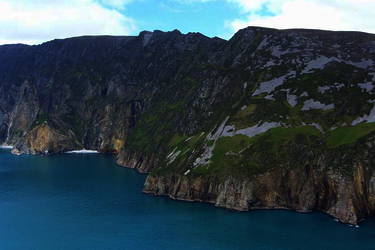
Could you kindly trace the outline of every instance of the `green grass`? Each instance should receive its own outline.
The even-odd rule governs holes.
[[[225,167],[229,165],[236,164],[242,159],[241,155],[235,155],[247,147],[250,143],[250,138],[244,135],[236,135],[232,137],[222,137],[217,140],[215,147],[213,151],[213,155],[211,158],[212,163],[208,167],[204,165],[197,169],[201,172],[206,172],[219,171]]]
[[[375,123],[365,123],[354,126],[338,128],[332,131],[331,131],[330,135],[327,139],[327,147],[331,149],[339,147],[343,145],[352,144],[356,142],[359,139],[365,136],[374,131],[375,131]]]
[[[177,133],[175,134],[174,134],[172,138],[168,144],[169,149],[170,148],[174,148],[180,144],[180,143],[188,138],[188,136],[186,135],[181,136]]]
[[[246,109],[242,110],[240,110],[230,119],[229,124],[237,126],[236,127],[236,129],[240,129],[245,128],[250,126],[248,118],[254,112],[257,107],[255,104],[251,104],[253,105],[249,105]]]
[[[273,140],[280,142],[282,141],[287,143],[295,139],[298,134],[302,134],[309,137],[310,136],[314,136],[321,137],[320,132],[318,129],[313,126],[303,126],[299,127],[285,128],[280,127],[274,128],[268,131],[267,134],[271,136],[272,136]]]
[[[213,145],[215,141],[216,140],[208,140],[206,144],[207,148],[208,147],[214,146]]]
[[[284,128],[280,127],[272,129],[267,132],[251,138],[244,135],[236,135],[232,137],[222,137],[217,140],[211,159],[210,165],[203,165],[191,171],[195,175],[199,175],[215,173],[224,177],[230,175],[236,176],[236,178],[241,178],[253,176],[264,172],[271,168],[284,165],[284,162],[292,162],[296,155],[301,154],[301,152],[290,152],[291,145],[306,145],[307,148],[311,144],[310,137],[321,137],[320,131],[312,126],[303,126],[292,128]],[[306,155],[306,149],[302,149],[302,154]]]
[[[244,135],[236,135],[232,137],[222,137],[217,140],[209,164],[199,166],[191,171],[190,177],[215,175],[221,178],[226,178],[232,176],[239,179],[244,178],[254,178],[258,175],[275,168],[299,169],[304,167],[312,161],[312,156],[311,152],[319,152],[321,146],[325,144],[328,149],[334,149],[347,144],[353,144],[370,133],[375,131],[375,123],[361,124],[351,127],[345,127],[334,130],[327,136],[321,134],[319,130],[313,126],[304,126],[288,128],[279,127],[271,129],[267,132],[251,138]],[[214,145],[214,140],[205,141],[204,137],[197,133],[191,140],[186,141],[187,136],[182,136],[175,134],[169,143],[169,147],[173,148],[177,147],[176,151],[181,151],[180,155],[177,156],[174,162],[158,170],[158,174],[164,174],[174,172],[184,173],[187,170],[188,160],[194,150],[200,149],[206,142],[206,146],[210,146]],[[193,154],[200,155],[204,152],[200,151]]]
[[[168,145],[169,149],[168,154],[170,154],[174,149],[174,153],[180,151],[180,152],[173,162],[169,163],[170,159],[166,159],[158,165],[156,169],[152,173],[153,175],[157,175],[159,176],[164,174],[173,173],[183,173],[187,171],[186,167],[188,167],[187,162],[194,150],[201,149],[204,143],[205,138],[201,132],[193,136],[187,141],[188,136],[186,135],[181,136],[176,133],[169,142]],[[199,155],[199,152],[195,152],[195,154]]]
[[[249,145],[250,141],[250,138],[244,135],[235,135],[231,137],[223,137],[219,138],[216,145],[213,153],[215,155],[226,154],[224,153],[229,152],[238,153],[239,152]]]

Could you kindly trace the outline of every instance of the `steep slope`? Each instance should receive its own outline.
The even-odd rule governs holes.
[[[168,32],[142,32],[138,37],[84,37],[53,41],[37,46],[12,45],[0,46],[0,143],[15,145],[12,152],[38,154],[62,152],[73,149],[96,149],[102,152],[119,153],[117,163],[149,174],[143,192],[167,196],[176,199],[211,202],[218,206],[244,211],[261,208],[291,209],[304,212],[319,210],[326,212],[345,223],[355,224],[365,217],[375,213],[375,159],[373,151],[375,139],[375,101],[373,89],[375,80],[375,35],[355,32],[335,32],[311,30],[279,30],[250,27],[240,31],[229,41],[207,37],[196,33],[182,34],[178,31]]]

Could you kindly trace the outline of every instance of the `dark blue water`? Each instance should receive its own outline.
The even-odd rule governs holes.
[[[160,197],[153,197],[141,194],[142,187],[146,177],[133,171],[116,166],[113,156],[97,155],[59,155],[46,157],[34,156],[25,156],[19,157],[9,154],[9,150],[0,149],[0,249],[15,250],[104,249],[264,249],[375,249],[375,224],[372,217],[362,223],[360,228],[354,228],[337,223],[323,213],[302,214],[285,211],[255,211],[247,213],[236,213],[217,208],[208,204],[179,202]]]

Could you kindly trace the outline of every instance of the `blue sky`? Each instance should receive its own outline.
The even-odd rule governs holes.
[[[15,43],[37,44],[57,38],[62,38],[85,35],[136,35],[143,30],[160,30],[167,31],[178,29],[183,33],[194,32],[200,32],[210,37],[217,36],[228,39],[240,29],[249,26],[259,26],[283,29],[290,28],[310,28],[332,30],[354,30],[375,33],[375,24],[374,20],[375,0],[369,0],[213,0],[0,0],[0,44]]]
[[[224,1],[220,2],[193,3],[189,4],[180,3],[175,1],[138,1],[130,3],[126,6],[125,13],[129,13],[135,20],[138,20],[138,28],[141,30],[162,30],[167,31],[177,29],[184,33],[193,32],[199,32],[209,36],[230,36],[232,32],[225,27],[225,20],[231,20],[237,18],[239,15],[239,8]]]

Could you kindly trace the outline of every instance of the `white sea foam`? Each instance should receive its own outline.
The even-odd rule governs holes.
[[[68,151],[64,153],[69,153],[84,154],[88,154],[99,153],[98,151],[94,150],[88,150],[84,149],[82,150],[78,150]]]

